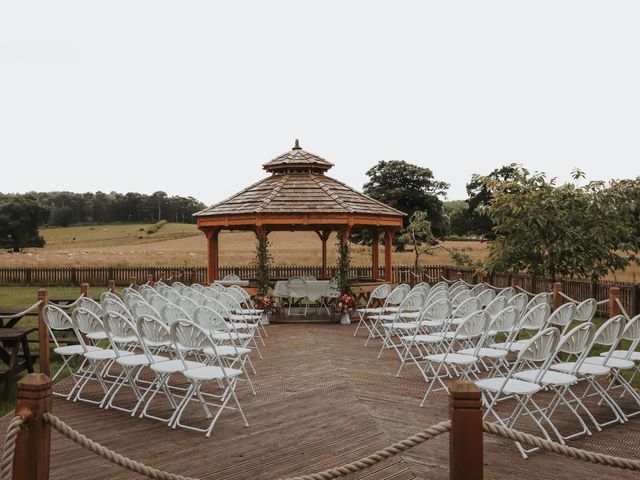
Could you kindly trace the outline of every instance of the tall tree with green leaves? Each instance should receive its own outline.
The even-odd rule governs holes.
[[[449,185],[445,182],[439,181],[435,179],[432,171],[428,168],[417,166],[401,160],[392,160],[390,161],[380,161],[366,173],[370,180],[363,187],[364,193],[407,214],[404,226],[408,226],[410,217],[417,211],[426,211],[430,220],[432,232],[437,237],[443,237],[447,231],[442,199],[445,195]]]
[[[39,233],[39,227],[48,221],[49,209],[36,201],[25,196],[19,196],[0,202],[0,247],[7,248],[11,248],[15,253],[26,247],[40,247],[44,246],[45,242],[43,238]]]
[[[558,185],[555,179],[547,179],[543,173],[531,174],[520,165],[510,181],[501,181],[488,177],[477,177],[494,196],[486,210],[495,224],[494,230],[496,237],[490,244],[490,251],[485,264],[488,271],[509,272],[526,271],[536,275],[554,279],[558,276],[571,276],[586,277],[596,280],[609,273],[614,273],[638,262],[640,239],[637,235],[640,192],[640,179],[608,182],[594,181],[581,186],[571,183]],[[573,175],[576,180],[585,175],[577,169]]]

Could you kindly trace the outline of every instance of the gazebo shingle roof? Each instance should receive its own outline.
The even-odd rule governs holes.
[[[350,213],[370,215],[381,215],[404,216],[404,213],[355,190],[341,182],[321,174],[308,172],[306,173],[291,173],[273,175],[260,181],[227,199],[195,214],[197,216],[206,216],[263,213]]]

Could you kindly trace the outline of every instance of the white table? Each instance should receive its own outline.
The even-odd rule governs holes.
[[[307,288],[306,290],[302,287],[290,290],[287,284],[287,281],[277,281],[274,287],[273,293],[273,297],[281,297],[279,298],[294,297],[299,298],[306,297],[310,300],[314,301],[319,299],[324,296],[327,292],[330,281],[328,280],[317,280],[313,281],[306,281]]]
[[[214,283],[222,285],[226,287],[233,285],[235,285],[243,287],[249,286],[249,281],[247,280],[227,281],[219,280],[215,280]]]

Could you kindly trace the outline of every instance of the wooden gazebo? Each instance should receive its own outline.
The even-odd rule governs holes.
[[[322,242],[322,277],[327,277],[327,239],[332,231],[343,230],[345,240],[353,229],[370,229],[373,240],[372,262],[374,281],[379,271],[378,241],[381,231],[385,236],[385,280],[391,280],[391,258],[393,231],[402,227],[404,213],[361,193],[342,183],[325,175],[333,164],[318,156],[303,150],[296,139],[293,149],[264,164],[263,168],[271,175],[227,199],[195,214],[198,228],[205,233],[208,243],[208,281],[212,282],[218,278],[219,265],[218,254],[218,235],[221,230],[254,230],[259,237],[266,237],[270,231],[315,231]]]

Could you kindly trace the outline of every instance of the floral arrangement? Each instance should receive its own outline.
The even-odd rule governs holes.
[[[256,301],[255,305],[257,309],[262,310],[266,312],[274,312],[278,309],[278,305],[273,298],[268,295],[264,295],[256,297]]]
[[[356,303],[353,297],[343,292],[335,301],[334,306],[335,312],[340,314],[352,312],[356,307]]]

